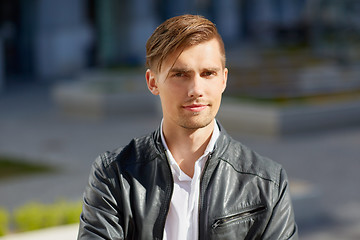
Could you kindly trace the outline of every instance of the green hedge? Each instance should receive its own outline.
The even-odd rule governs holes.
[[[6,209],[0,208],[0,236],[4,236],[8,232],[9,228],[9,215],[8,211],[4,210]]]
[[[0,236],[4,235],[9,231],[10,225],[14,227],[13,232],[21,232],[34,230],[62,225],[77,223],[79,222],[80,216],[82,209],[82,201],[74,202],[70,202],[62,200],[49,204],[45,204],[33,202],[21,206],[15,210],[11,216],[6,210],[0,210]]]

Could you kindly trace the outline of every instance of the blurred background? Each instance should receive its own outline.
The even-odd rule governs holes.
[[[161,119],[159,100],[147,91],[145,81],[145,43],[156,27],[167,18],[186,13],[203,15],[215,23],[225,43],[229,73],[228,86],[218,118],[232,136],[260,153],[280,162],[288,172],[296,215],[302,239],[360,239],[360,193],[359,189],[360,149],[360,1],[352,0],[168,0],[0,0],[0,157],[13,162],[28,163],[45,167],[44,171],[31,170],[27,173],[0,177],[0,206],[11,212],[30,201],[49,203],[61,198],[76,202],[81,198],[92,162],[101,152],[125,145],[131,138],[148,133],[157,127]]]

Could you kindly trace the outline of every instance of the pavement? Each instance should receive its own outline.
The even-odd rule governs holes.
[[[1,240],[73,240],[77,238],[78,225],[74,225],[68,225],[50,228],[44,229],[45,230],[33,231],[24,233],[12,234],[4,237],[0,237]]]
[[[12,210],[30,201],[50,203],[59,199],[80,200],[85,187],[92,162],[100,153],[127,144],[130,138],[143,135],[158,127],[161,117],[157,114],[146,113],[142,116],[120,116],[97,119],[65,116],[56,106],[51,95],[51,84],[22,84],[10,87],[0,95],[0,154],[20,157],[32,161],[47,163],[58,168],[59,172],[9,179],[0,182],[0,206]],[[283,137],[269,137],[228,131],[233,137],[261,154],[269,157],[282,164],[287,171],[293,191],[294,203],[300,238],[306,240],[340,239],[345,240],[360,239],[360,191],[358,186],[360,182],[360,122],[359,126],[334,129],[318,132],[311,132]],[[26,233],[8,235],[0,240],[43,239],[76,239],[77,225],[70,225]],[[303,194],[300,189],[305,189]]]

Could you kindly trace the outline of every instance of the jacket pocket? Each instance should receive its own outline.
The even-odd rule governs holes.
[[[235,214],[221,218],[215,220],[213,224],[211,225],[212,229],[215,229],[231,223],[234,222],[250,217],[263,212],[266,210],[266,206],[260,205],[261,206],[256,206],[245,210],[236,214]]]

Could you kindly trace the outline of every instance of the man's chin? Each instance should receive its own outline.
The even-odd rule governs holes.
[[[181,122],[180,125],[182,127],[189,130],[194,130],[207,127],[210,123],[211,124],[214,118],[210,118],[212,119],[203,119],[189,120]]]

